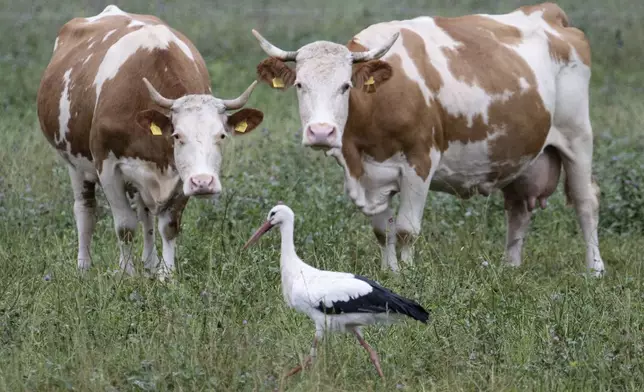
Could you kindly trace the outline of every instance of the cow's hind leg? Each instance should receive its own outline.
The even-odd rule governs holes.
[[[74,199],[74,204],[73,208],[78,237],[78,243],[77,266],[79,270],[84,272],[90,268],[91,264],[91,243],[96,221],[96,211],[95,182],[87,181],[83,173],[68,164],[68,169],[73,191]]]
[[[528,230],[532,214],[528,209],[526,200],[511,200],[506,196],[505,204],[506,216],[506,239],[505,258],[507,263],[513,266],[517,266],[521,265],[522,259],[522,251],[524,239]]]
[[[593,136],[589,113],[588,90],[590,70],[584,67],[579,66],[575,68],[566,68],[561,71],[558,78],[557,99],[557,105],[554,118],[554,126],[548,137],[557,143],[556,147],[562,154],[565,177],[565,192],[567,201],[574,206],[586,245],[586,266],[597,276],[601,275],[605,269],[600,253],[598,241],[599,206],[599,188],[592,177]]]
[[[381,213],[371,217],[371,222],[373,229],[373,231],[379,243],[381,250],[381,267],[384,271],[389,268],[393,271],[398,271],[398,264],[396,252],[396,229],[393,216],[393,209],[389,207]]]
[[[599,208],[599,187],[593,179],[591,171],[592,153],[592,135],[587,138],[581,138],[572,144],[573,155],[571,159],[564,159],[565,181],[565,191],[567,202],[574,206],[586,245],[586,266],[597,275],[601,275],[606,268],[600,254],[598,236]]]

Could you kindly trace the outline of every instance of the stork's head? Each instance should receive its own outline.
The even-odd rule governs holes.
[[[260,237],[274,227],[279,226],[285,223],[290,223],[291,225],[294,221],[294,212],[287,205],[282,204],[280,203],[271,209],[267,217],[267,219],[257,231],[253,235],[247,242],[242,249],[245,249],[252,244],[258,241]]]

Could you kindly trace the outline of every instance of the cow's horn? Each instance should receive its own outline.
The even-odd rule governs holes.
[[[353,63],[363,62],[379,58],[383,56],[393,45],[401,33],[397,32],[391,36],[391,37],[385,44],[380,47],[372,49],[368,51],[358,52],[352,52]]]
[[[264,38],[260,33],[253,29],[252,32],[259,42],[261,47],[269,56],[277,58],[283,61],[295,61],[297,55],[297,51],[285,51],[277,47]]]
[[[151,98],[155,103],[164,108],[169,109],[171,108],[175,101],[174,99],[169,99],[162,96],[152,85],[144,76],[143,80],[149,92]]]
[[[249,87],[237,98],[229,100],[221,100],[227,110],[234,110],[242,108],[247,102],[251,95],[251,94],[258,82],[254,80]]]

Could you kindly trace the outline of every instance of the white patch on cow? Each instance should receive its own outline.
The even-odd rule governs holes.
[[[160,265],[157,273],[160,280],[164,280],[172,277],[172,274],[175,268],[175,264],[174,260],[176,252],[176,238],[169,239],[163,234],[165,229],[171,222],[172,216],[166,212],[158,216],[158,227],[161,234],[162,242],[162,253],[163,265]]]
[[[119,15],[122,16],[129,16],[128,14],[123,11],[115,5],[108,5],[102,12],[95,16],[85,18],[86,22],[91,23],[98,21],[106,17]]]
[[[59,144],[66,140],[66,136],[69,132],[69,128],[68,124],[71,117],[70,106],[71,108],[71,101],[69,93],[70,76],[72,71],[71,67],[70,69],[65,72],[63,76],[63,90],[59,102],[59,126],[58,137],[56,137],[56,143]]]
[[[146,25],[146,23],[142,21],[134,19],[132,19],[132,20],[128,25],[127,27],[130,28],[138,26],[142,26]]]
[[[150,51],[156,49],[167,49],[171,43],[174,43],[180,48],[184,54],[194,62],[194,57],[188,46],[181,40],[165,25],[146,25],[139,29],[123,36],[108,49],[98,69],[94,83],[96,87],[96,104],[97,106],[103,84],[117,75],[120,68],[126,61],[140,49],[146,49]]]
[[[168,67],[167,66],[164,68],[164,72],[167,72],[168,71]]]
[[[83,62],[82,64],[84,65],[90,60],[93,55],[91,52]]]
[[[519,80],[519,84],[521,88],[522,92],[523,92],[527,91],[530,87],[530,85],[525,78],[521,77]]]
[[[85,181],[98,182],[98,177],[94,163],[81,155],[74,155],[70,153],[70,147],[67,143],[67,151],[58,150],[59,154],[67,161],[71,163],[74,167],[76,171],[83,174]]]
[[[368,155],[363,155],[363,162],[364,174],[359,181],[364,190],[366,204],[364,210],[375,213],[378,213],[389,207],[390,193],[400,190],[400,177],[405,167],[409,166],[406,157],[400,152],[380,163]]]
[[[139,191],[144,204],[150,207],[151,211],[156,214],[155,206],[157,207],[166,201],[172,196],[175,189],[180,180],[178,173],[174,169],[162,170],[154,163],[137,158],[131,158],[125,157],[117,158],[112,151],[110,152],[106,161],[114,165],[122,174],[124,180],[133,184]]]
[[[491,164],[489,156],[489,147],[488,140],[482,140],[473,142],[465,143],[458,141],[453,141],[449,143],[448,147],[443,153],[440,164],[435,173],[432,183],[432,189],[453,189],[450,193],[454,192],[459,193],[476,187],[480,184],[486,182],[491,169]],[[467,160],[462,158],[467,156]]]
[[[58,36],[55,40],[53,51],[55,52],[60,42],[60,38]]]
[[[558,32],[549,25],[543,18],[543,11],[536,11],[527,16],[522,10],[506,14],[496,15],[480,14],[480,15],[494,20],[501,23],[515,27],[521,31],[523,39],[518,45],[504,45],[513,50],[524,59],[532,70],[537,80],[537,86],[529,86],[536,87],[539,94],[544,102],[544,105],[548,111],[553,112],[555,105],[555,100],[556,82],[555,77],[561,67],[552,60],[549,53],[547,32],[557,37],[561,36]]]
[[[467,118],[468,126],[472,126],[474,117],[480,115],[486,125],[488,121],[488,108],[494,100],[507,100],[511,92],[506,92],[497,96],[492,96],[480,87],[476,85],[471,85],[455,78],[450,71],[448,61],[442,49],[456,49],[463,44],[455,40],[439,27],[431,17],[419,17],[409,20],[388,22],[372,25],[358,34],[359,42],[368,47],[372,47],[395,32],[404,28],[416,32],[425,42],[425,47],[429,60],[441,75],[443,82],[443,86],[436,95],[448,113],[454,116],[463,116]],[[402,39],[400,37],[384,57],[385,59],[396,54],[400,56],[403,61],[403,69],[409,78],[416,81],[424,96],[428,105],[430,104],[430,98],[434,98],[434,94],[427,88],[424,78],[420,74],[403,45]]]
[[[116,33],[116,29],[113,29],[106,33],[106,34],[102,40],[102,42],[105,42],[115,31]]]

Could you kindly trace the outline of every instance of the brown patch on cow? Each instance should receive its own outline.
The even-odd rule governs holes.
[[[514,51],[502,44],[515,44],[520,42],[521,34],[518,29],[497,22],[485,17],[474,16],[455,18],[435,18],[436,24],[455,40],[464,44],[455,49],[444,48],[443,51],[448,60],[449,69],[455,78],[471,85],[479,86],[494,98],[488,109],[486,123],[481,112],[471,118],[471,125],[465,115],[454,116],[441,107],[442,126],[447,142],[459,141],[465,144],[487,139],[492,133],[507,132],[505,135],[489,142],[490,158],[494,166],[490,174],[494,179],[505,177],[522,157],[534,157],[540,152],[550,127],[551,117],[538,93],[536,77],[528,63]],[[522,77],[529,87],[523,91],[520,81]]]
[[[378,242],[381,246],[385,246],[386,244],[386,234],[380,230],[374,228],[373,231],[376,238]]]
[[[547,23],[561,35],[561,39],[547,32],[548,37],[550,54],[552,59],[560,62],[569,63],[571,59],[570,48],[574,48],[582,62],[587,66],[591,66],[591,51],[589,42],[585,34],[580,30],[570,25],[569,18],[562,8],[556,4],[549,2],[518,8],[527,15],[540,11],[543,12],[542,17]]]
[[[352,82],[355,88],[361,89],[364,93],[374,93],[378,88],[382,84],[389,80],[393,73],[391,66],[386,62],[379,60],[373,60],[366,62],[357,64],[353,69],[352,78]],[[365,83],[371,78],[373,78],[371,85]]]
[[[407,244],[412,240],[413,240],[415,236],[409,232],[400,230],[398,230],[396,234],[397,238],[397,241],[401,244]]]
[[[117,233],[119,240],[128,244],[132,242],[134,237],[134,232],[132,229],[125,227],[120,227],[117,229]]]
[[[95,187],[95,183],[90,181],[83,181],[81,194],[85,206],[89,208],[96,208]]]
[[[189,198],[181,195],[176,198],[172,200],[172,203],[167,203],[162,209],[162,213],[169,214],[170,218],[168,222],[162,229],[161,233],[166,240],[173,240],[180,234],[181,226],[182,214],[187,203]]]
[[[548,32],[546,32],[548,39],[548,44],[550,57],[554,60],[561,63],[569,63],[571,58],[571,49],[570,45],[558,37]]]
[[[427,52],[424,40],[416,33],[408,29],[403,28],[400,32],[403,44],[411,59],[423,78],[428,89],[434,93],[437,93],[443,85],[443,81],[441,75],[431,62]]]
[[[531,85],[536,85],[536,79],[530,67],[525,60],[514,51],[503,44],[517,44],[521,42],[521,32],[516,28],[499,23],[488,18],[477,16],[465,16],[457,18],[434,18],[436,24],[455,40],[464,44],[454,49],[448,48],[442,49],[448,61],[449,70],[456,79],[471,85],[477,85],[490,94],[502,94],[507,91],[520,91],[519,78],[523,77]]]
[[[435,143],[433,136],[433,127],[439,120],[437,111],[429,108],[417,83],[409,79],[402,69],[402,61],[399,55],[393,55],[387,59],[393,70],[392,78],[372,94],[366,94],[359,90],[351,89],[349,100],[349,113],[342,140],[342,152],[349,171],[353,177],[358,178],[363,174],[362,153],[366,154],[381,162],[391,157],[398,152],[403,153],[418,175],[425,179],[429,174],[431,166],[429,151]]]
[[[286,63],[276,58],[270,57],[260,62],[257,66],[257,79],[264,82],[273,88],[281,90],[286,90],[294,84],[296,77],[296,71],[288,66]],[[273,84],[273,78],[281,78],[284,85],[284,87],[275,87]]]
[[[249,108],[244,108],[239,111],[232,114],[228,117],[227,122],[228,126],[232,129],[234,135],[238,136],[250,133],[254,129],[262,122],[264,116],[262,112],[258,110]],[[245,121],[247,125],[243,132],[240,132],[234,129],[235,127],[243,121]]]

